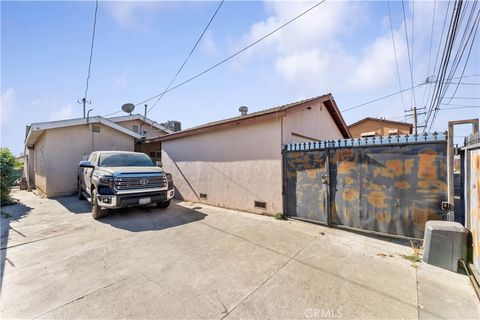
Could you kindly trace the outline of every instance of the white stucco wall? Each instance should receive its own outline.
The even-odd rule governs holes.
[[[280,119],[245,125],[162,142],[162,162],[166,171],[172,173],[177,190],[178,195],[187,200],[206,203],[218,206],[254,212],[265,212],[274,213],[282,211],[281,179],[281,155],[280,151],[281,135]],[[267,210],[254,208],[254,201],[267,202]],[[207,193],[207,199],[200,199],[200,193]]]
[[[48,197],[72,194],[76,191],[78,163],[82,160],[82,156],[93,151],[109,150],[134,151],[134,138],[102,124],[94,124],[100,127],[100,132],[92,132],[88,125],[84,125],[47,130],[35,144],[36,163],[35,164],[35,180],[36,186]]]

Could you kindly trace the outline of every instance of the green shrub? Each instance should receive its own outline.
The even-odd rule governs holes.
[[[2,206],[11,202],[9,195],[12,185],[18,173],[14,174],[23,166],[16,160],[14,156],[8,148],[0,148],[0,159],[1,163],[0,172],[0,185],[1,201],[0,203]]]
[[[286,220],[286,216],[282,213],[275,213],[274,216],[275,219],[280,220]]]

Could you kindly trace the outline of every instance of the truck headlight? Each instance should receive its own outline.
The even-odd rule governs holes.
[[[173,179],[171,174],[170,173],[166,173],[167,184],[167,188],[170,189],[174,188],[173,187]]]
[[[99,179],[99,181],[101,184],[108,185],[112,185],[114,180],[113,176],[101,176]]]

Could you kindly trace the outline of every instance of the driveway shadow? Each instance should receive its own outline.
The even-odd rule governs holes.
[[[170,207],[166,209],[159,209],[155,207],[140,207],[111,210],[108,215],[98,220],[99,222],[111,225],[113,227],[126,230],[133,232],[139,232],[157,230],[162,230],[190,223],[204,219],[208,215],[198,211],[178,206],[172,203]]]
[[[66,208],[66,209],[72,213],[77,214],[81,214],[90,213],[90,202],[86,200],[80,200],[75,196],[64,196],[60,197],[57,197],[51,198],[56,201]]]
[[[204,219],[206,215],[196,210],[202,207],[197,207],[190,209],[175,205],[173,202],[170,207],[166,209],[159,209],[153,206],[136,207],[110,210],[108,215],[98,220],[99,222],[111,225],[116,228],[127,230],[134,232],[138,232],[154,230],[160,230],[177,226]],[[80,200],[75,196],[64,196],[52,198],[64,207],[71,213],[76,214],[91,214],[90,202],[86,200]]]
[[[1,207],[1,222],[0,227],[1,231],[1,235],[0,262],[0,293],[3,283],[3,278],[6,261],[7,262],[14,267],[14,263],[6,258],[7,249],[8,245],[8,241],[10,232],[13,232],[23,237],[27,237],[25,235],[11,226],[11,222],[20,220],[30,213],[29,212],[33,209],[32,208],[21,203],[17,203],[12,205]]]

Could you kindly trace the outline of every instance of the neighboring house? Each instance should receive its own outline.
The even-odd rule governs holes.
[[[147,153],[154,162],[161,161],[161,143],[153,144],[148,143],[150,139],[162,136],[166,134],[173,133],[174,131],[168,128],[163,124],[160,124],[139,114],[135,114],[133,115],[128,115],[108,118],[109,120],[128,128],[135,132],[145,136],[146,140],[146,143],[139,143],[135,145],[135,150],[133,151]],[[180,122],[176,121],[174,122],[179,127],[181,126]],[[173,123],[170,121],[166,123]]]
[[[411,134],[412,132],[413,125],[409,123],[387,120],[388,119],[367,117],[352,124],[348,127],[351,133],[354,138],[364,137],[383,136],[396,135]]]
[[[25,174],[29,189],[35,188],[48,197],[73,194],[77,187],[77,175],[78,163],[93,151],[104,150],[111,150],[132,151],[143,148],[138,146],[144,139],[145,135],[158,136],[172,132],[148,119],[144,122],[142,116],[138,115],[124,116],[107,119],[99,116],[88,118],[82,118],[57,121],[34,123],[27,127],[25,143],[26,149],[26,157]],[[136,125],[139,129],[135,133]]]
[[[153,139],[149,143],[162,143],[162,159],[164,168],[174,176],[177,194],[182,199],[253,212],[274,214],[283,211],[282,198],[282,145],[286,143],[347,138],[351,137],[347,127],[332,96],[330,94],[248,114],[245,107],[241,107],[242,115],[232,118],[210,123]]]

